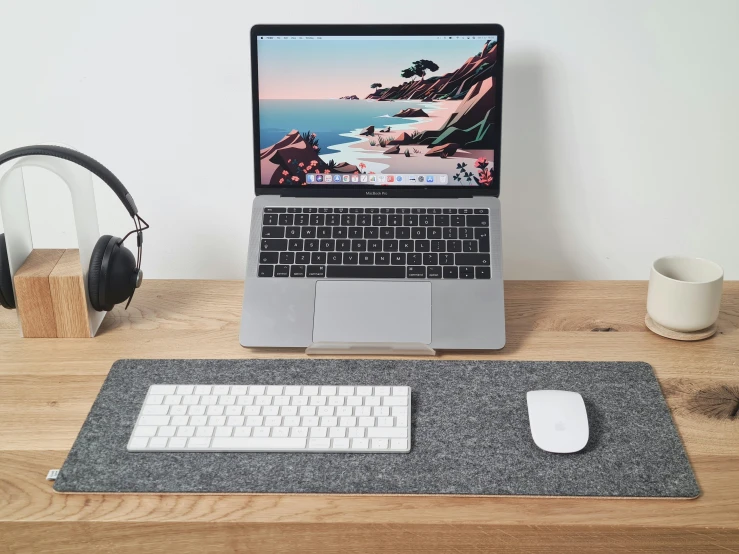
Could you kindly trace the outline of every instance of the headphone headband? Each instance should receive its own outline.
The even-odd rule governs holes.
[[[26,156],[38,155],[54,157],[66,160],[76,164],[92,172],[111,188],[133,218],[137,215],[138,210],[132,197],[120,180],[109,170],[91,157],[74,150],[65,147],[50,145],[34,145],[16,148],[0,155],[0,166],[10,160]]]

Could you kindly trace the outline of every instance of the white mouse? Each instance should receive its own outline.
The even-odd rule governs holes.
[[[557,390],[538,390],[527,392],[527,400],[529,419],[533,440],[538,447],[546,451],[556,453],[572,453],[582,450],[586,445],[589,439],[589,425],[584,401],[580,393]]]

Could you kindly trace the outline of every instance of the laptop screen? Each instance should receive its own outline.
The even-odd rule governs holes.
[[[497,128],[498,35],[377,35],[276,35],[255,33],[257,72],[255,118],[259,152],[257,181],[264,187],[479,187],[498,190],[494,155],[501,131]]]

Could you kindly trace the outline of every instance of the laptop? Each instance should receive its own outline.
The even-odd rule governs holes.
[[[323,345],[413,345],[433,349],[500,349],[505,343],[499,191],[502,81],[504,30],[497,24],[466,25],[258,25],[251,29],[255,186],[239,343],[246,347],[315,347]]]

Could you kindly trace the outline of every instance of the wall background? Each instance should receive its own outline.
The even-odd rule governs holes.
[[[0,150],[43,141],[68,144],[102,161],[127,185],[152,228],[146,235],[144,269],[149,278],[239,279],[243,277],[253,184],[248,29],[254,23],[500,22],[507,30],[505,70],[502,157],[505,274],[508,279],[646,279],[652,259],[672,252],[703,256],[723,264],[728,279],[739,279],[739,179],[736,159],[739,151],[739,3],[734,0],[567,0],[367,1],[324,0],[271,2],[164,0],[97,1],[93,0],[0,0],[4,24],[0,39]],[[40,247],[72,247],[76,243],[69,195],[52,176],[34,168],[25,170],[35,244]],[[129,230],[130,219],[109,190],[96,186],[102,232],[121,235]]]

